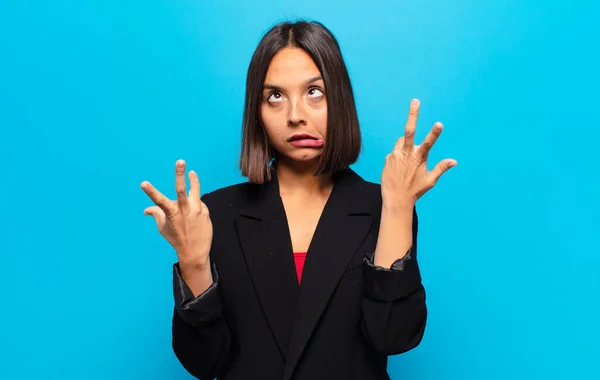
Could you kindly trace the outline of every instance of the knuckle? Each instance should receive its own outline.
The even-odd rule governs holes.
[[[177,208],[173,208],[169,210],[165,213],[166,216],[169,220],[173,221],[175,218],[179,213],[179,209]]]
[[[191,202],[188,208],[189,208],[190,213],[195,216],[200,215],[202,211],[201,212],[201,207],[200,207],[193,202]]]
[[[208,217],[210,216],[210,211],[207,206],[203,203],[202,202],[202,206],[201,209],[203,214]]]

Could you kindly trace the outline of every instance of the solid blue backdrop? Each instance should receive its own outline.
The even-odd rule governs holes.
[[[177,257],[142,210],[151,204],[138,185],[148,179],[169,196],[174,196],[174,162],[182,157],[199,173],[203,192],[244,180],[237,170],[245,76],[250,57],[262,34],[277,21],[300,18],[320,20],[338,36],[353,81],[364,137],[364,153],[354,168],[368,180],[379,181],[384,158],[402,132],[411,97],[422,101],[417,138],[423,138],[436,120],[446,127],[432,153],[431,162],[450,156],[459,162],[418,204],[420,216],[419,255],[431,315],[420,347],[389,362],[393,379],[600,379],[597,359],[600,355],[599,214],[600,176],[597,157],[598,124],[598,6],[590,1],[438,1],[310,1],[296,2],[179,0],[26,2],[5,0],[0,4],[0,308],[0,379],[189,379],[171,351],[170,326],[172,309],[171,266]]]

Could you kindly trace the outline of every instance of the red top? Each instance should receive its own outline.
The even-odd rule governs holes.
[[[306,257],[307,252],[294,252],[294,258],[298,280],[299,284],[301,281],[301,279],[304,265]]]

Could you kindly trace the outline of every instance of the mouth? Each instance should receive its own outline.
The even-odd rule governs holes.
[[[317,138],[313,136],[306,134],[296,134],[287,140],[290,144],[296,147],[303,148],[321,148],[324,144],[323,140]]]
[[[319,140],[315,137],[307,134],[296,134],[291,137],[287,140],[290,142],[302,140]]]

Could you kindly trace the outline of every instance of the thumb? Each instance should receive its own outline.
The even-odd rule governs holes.
[[[165,216],[164,212],[157,206],[153,206],[146,208],[144,211],[144,215],[149,215],[153,217],[159,227],[164,222]]]
[[[443,174],[451,168],[457,165],[457,164],[456,160],[452,159],[445,159],[441,161],[432,169],[430,173],[431,179],[434,184],[437,182],[442,175]]]

